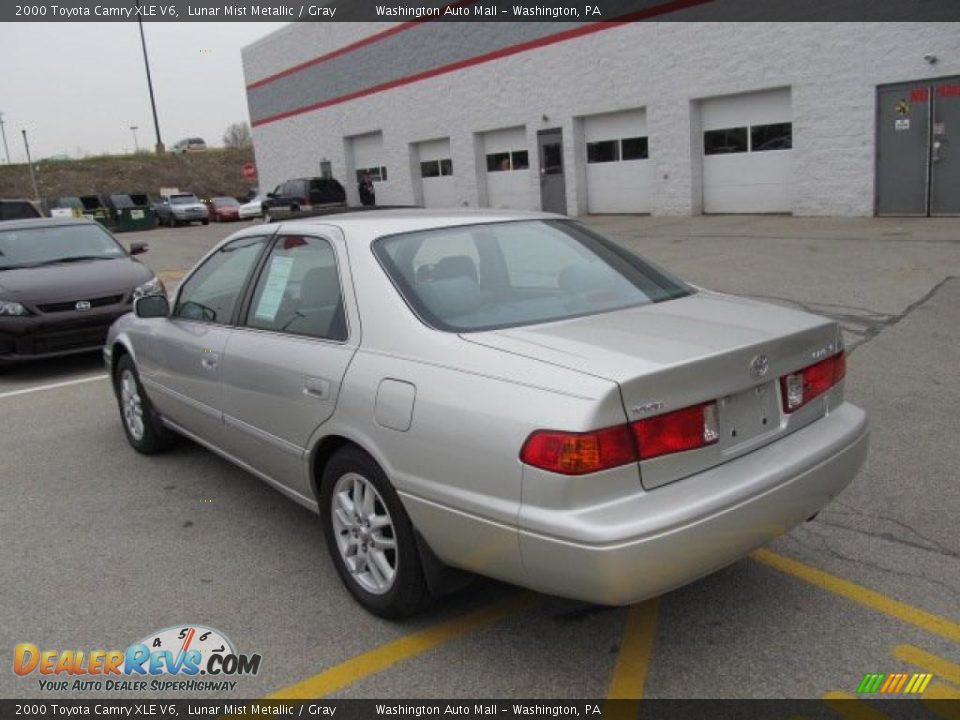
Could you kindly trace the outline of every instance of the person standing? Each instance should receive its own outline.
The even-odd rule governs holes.
[[[361,178],[358,188],[361,204],[364,206],[371,206],[375,205],[375,189],[370,175],[365,173]]]

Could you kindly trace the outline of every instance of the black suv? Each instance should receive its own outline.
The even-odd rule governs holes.
[[[30,201],[17,199],[0,199],[0,221],[5,220],[12,220],[27,219],[41,217],[40,213]]]
[[[265,221],[271,221],[286,218],[297,213],[318,214],[328,208],[339,208],[346,207],[346,194],[342,185],[334,178],[311,177],[292,179],[278,185],[274,191],[267,194],[262,203],[262,211]]]

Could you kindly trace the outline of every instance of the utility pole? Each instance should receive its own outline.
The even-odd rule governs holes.
[[[34,199],[39,202],[40,198],[38,190],[28,142],[27,137],[27,133],[25,129],[22,129],[22,133],[26,154],[27,161],[30,173],[31,182],[33,187],[34,195]]]
[[[10,158],[9,151],[7,145],[7,141],[5,133],[3,118],[3,114],[4,113],[0,112],[0,133],[2,136],[5,154],[6,160],[6,164],[10,165]]]
[[[132,131],[134,140],[135,148],[135,153],[139,153],[139,148],[138,144],[137,135],[138,126],[130,126],[130,130]]]
[[[156,143],[155,150],[157,154],[163,154],[164,148],[161,138],[156,107],[154,94],[147,51],[142,21],[142,17],[139,13],[139,9],[141,5],[141,1],[137,0],[138,15],[137,17],[143,52],[148,87],[151,104],[156,136]]]

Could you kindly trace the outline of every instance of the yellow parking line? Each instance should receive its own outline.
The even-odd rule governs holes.
[[[641,699],[643,695],[655,640],[659,598],[655,598],[633,606],[629,610],[620,649],[609,686],[607,695],[608,699]]]
[[[899,660],[919,667],[955,684],[960,685],[960,666],[947,660],[931,654],[914,646],[905,644],[896,646],[892,651],[892,655]]]
[[[860,604],[955,642],[960,642],[960,624],[912,606],[855,583],[765,549],[760,549],[753,552],[752,557],[757,561]]]
[[[308,699],[325,697],[345,687],[384,670],[398,663],[423,653],[455,638],[534,607],[542,602],[542,597],[531,593],[524,592],[509,599],[408,635],[357,656],[269,695],[265,699]]]
[[[889,716],[875,709],[868,704],[849,693],[841,691],[831,691],[822,696],[825,704],[845,720],[890,720]]]

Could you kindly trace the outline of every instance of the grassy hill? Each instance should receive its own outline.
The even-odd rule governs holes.
[[[166,154],[161,156],[145,153],[127,155],[103,156],[74,160],[44,160],[33,163],[40,197],[53,197],[69,195],[106,194],[128,192],[146,192],[155,199],[161,187],[175,187],[181,190],[194,192],[201,197],[220,195],[243,196],[256,181],[246,181],[241,170],[244,163],[253,160],[253,149],[218,149],[180,155]],[[27,164],[14,165],[0,165],[0,198],[34,198]]]

